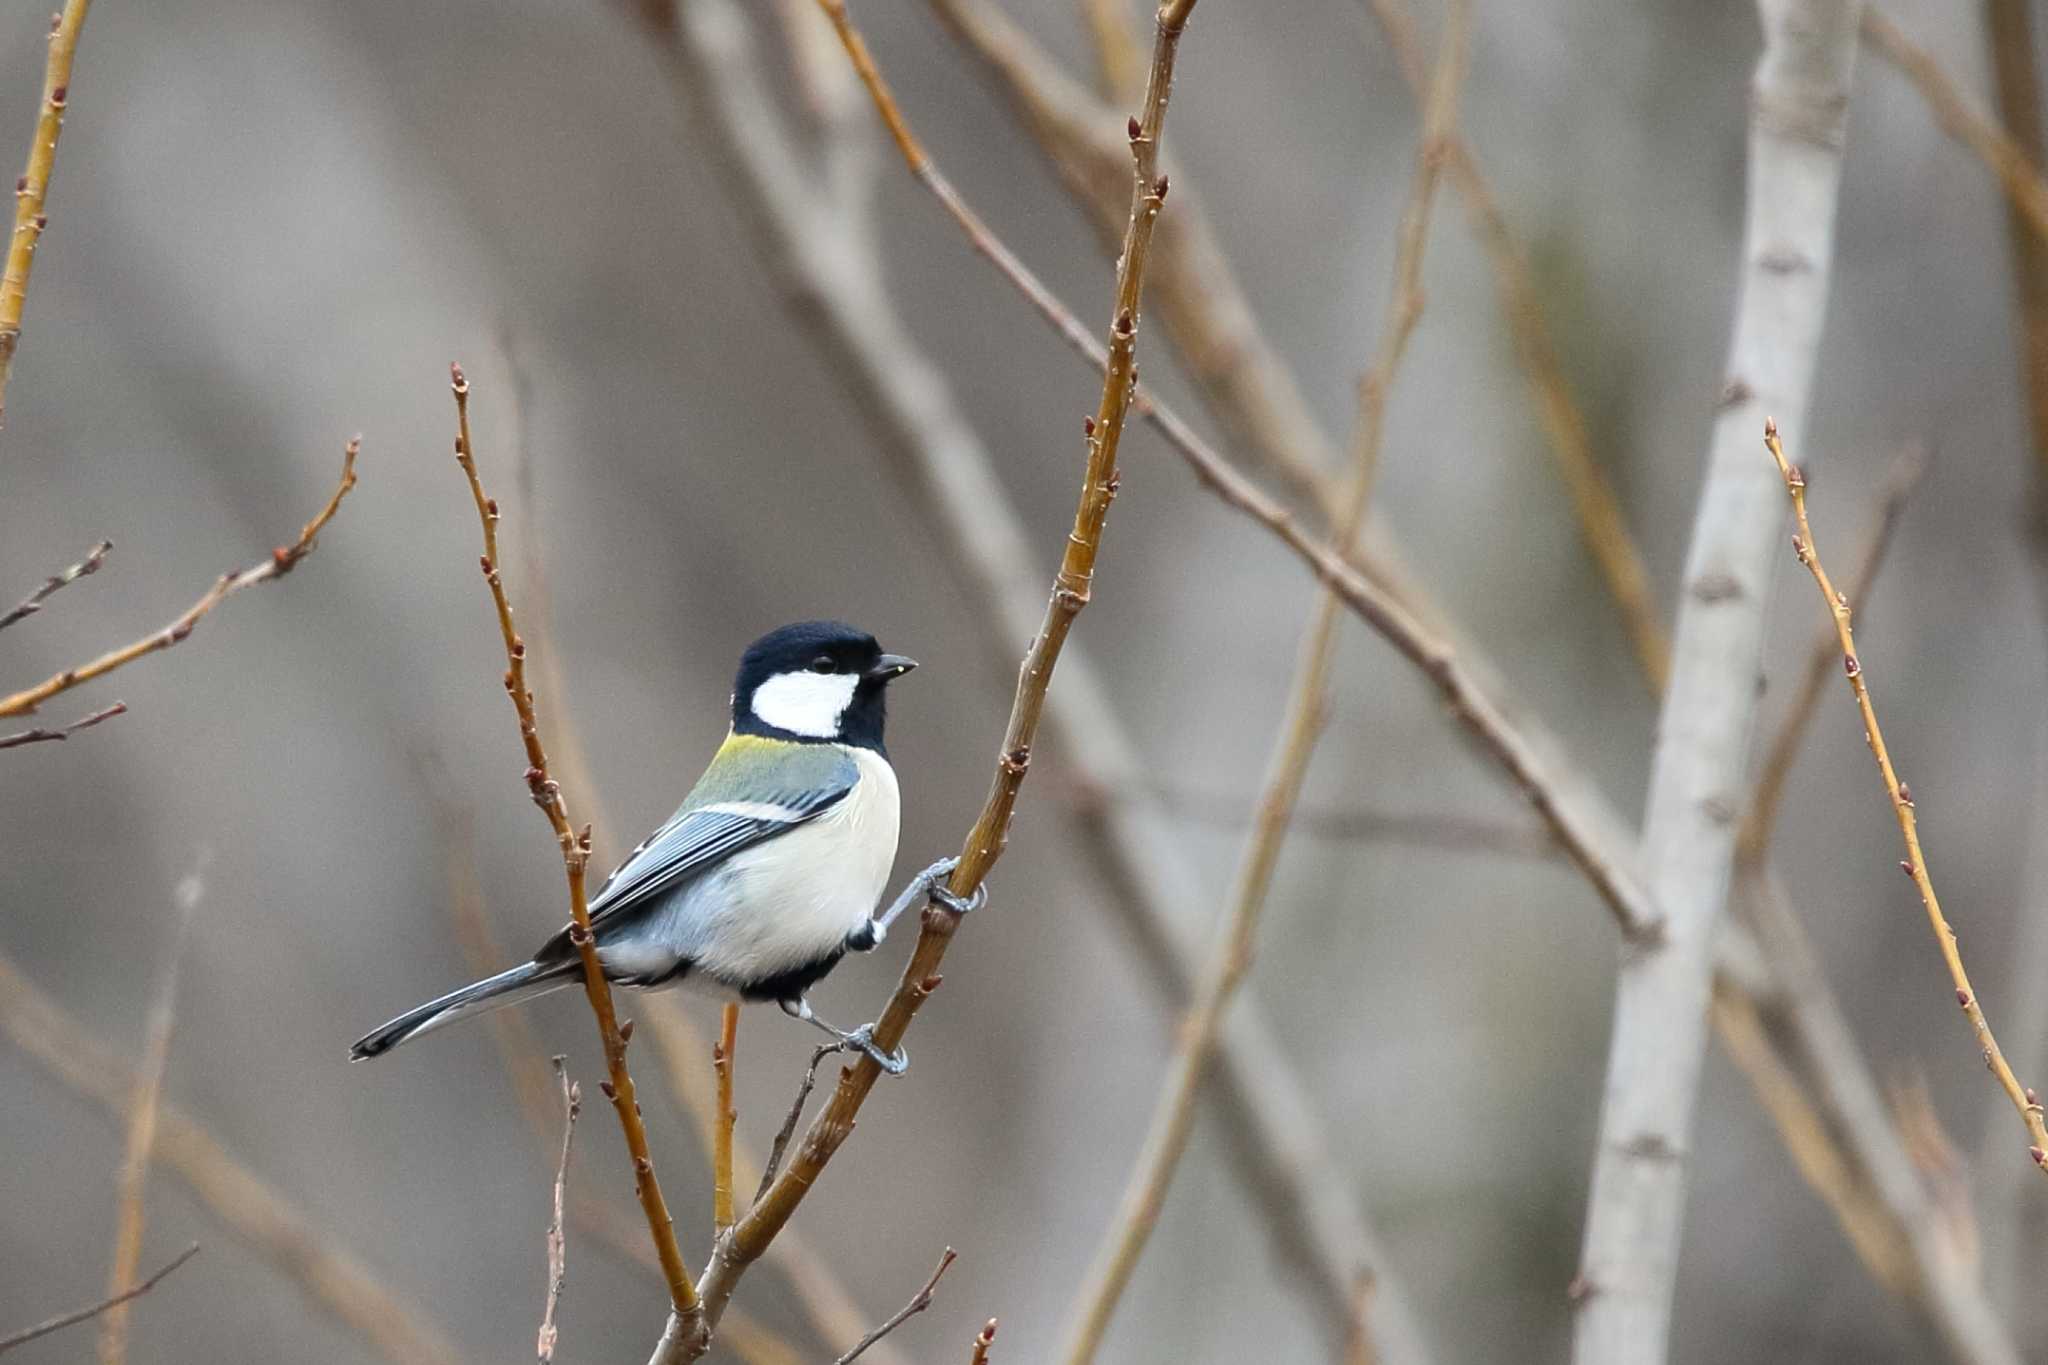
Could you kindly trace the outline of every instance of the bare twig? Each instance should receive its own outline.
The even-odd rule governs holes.
[[[1105,373],[1096,413],[1085,424],[1087,463],[1075,517],[1038,636],[1025,657],[989,796],[965,841],[947,889],[960,900],[975,895],[1006,846],[1010,818],[1028,767],[1047,688],[1071,625],[1088,601],[1103,526],[1117,486],[1117,455],[1130,402],[1142,284],[1154,230],[1168,187],[1158,170],[1158,150],[1179,39],[1196,0],[1164,0],[1157,13],[1157,36],[1143,109],[1128,126],[1133,169],[1129,223],[1111,310],[1111,362]],[[703,1313],[675,1315],[653,1357],[655,1361],[699,1358],[738,1279],[781,1230],[851,1130],[855,1117],[882,1072],[872,1056],[864,1055],[842,1072],[837,1088],[787,1167],[716,1251],[703,1279]],[[962,916],[935,902],[925,910],[918,940],[896,991],[874,1025],[874,1041],[880,1049],[895,1049],[922,1003],[939,985],[938,969]]]
[[[146,1293],[197,1254],[201,1247],[194,1243],[146,1279],[98,1303],[57,1316],[0,1339],[0,1354],[14,1348],[119,1307]]]
[[[0,750],[43,742],[63,742],[74,734],[126,713],[128,709],[124,702],[116,701],[108,706],[88,714],[60,729],[37,727],[0,736]]]
[[[115,1295],[134,1282],[139,1267],[145,1220],[144,1198],[159,1121],[164,1076],[175,1018],[177,983],[184,945],[204,889],[202,877],[211,854],[202,849],[192,872],[180,881],[175,890],[177,920],[166,955],[157,997],[146,1025],[145,1042],[130,1112],[124,1157],[119,1178],[119,1206],[114,1256],[108,1279],[108,1294]],[[128,1315],[125,1305],[115,1303],[101,1319],[98,1346],[100,1365],[120,1365],[126,1358]]]
[[[990,1354],[999,1324],[997,1318],[990,1318],[974,1340],[969,1365],[988,1365]]]
[[[189,636],[200,620],[229,596],[253,584],[281,578],[314,549],[317,535],[335,515],[344,497],[356,484],[355,465],[362,438],[354,438],[346,445],[340,481],[324,507],[303,528],[293,544],[276,548],[261,562],[220,578],[191,608],[161,630],[82,665],[64,670],[36,686],[0,698],[0,717],[30,714],[49,698],[122,667],[140,657],[173,646]]]
[[[1375,1297],[1376,1283],[1371,1273],[1361,1275],[1356,1291],[1352,1328],[1344,1344],[1340,1358],[1344,1365],[1377,1365],[1371,1318]]]
[[[1454,132],[1443,145],[1447,176],[1464,203],[1473,228],[1492,265],[1500,305],[1560,477],[1571,500],[1582,538],[1619,612],[1643,676],[1653,695],[1660,696],[1668,679],[1670,648],[1641,550],[1629,530],[1621,504],[1595,454],[1585,420],[1548,329],[1528,261],[1467,139]],[[1402,0],[1368,0],[1370,8],[1396,56],[1403,79],[1419,105],[1425,98],[1426,74],[1414,21]]]
[[[552,1191],[551,1217],[546,1237],[548,1275],[543,1314],[537,1337],[537,1359],[541,1365],[548,1365],[553,1360],[558,1338],[556,1315],[566,1279],[565,1189],[577,1119],[580,1115],[580,1087],[569,1079],[563,1055],[557,1055],[551,1059],[561,1087],[564,1118],[563,1136]]]
[[[734,1130],[736,1119],[733,1096],[734,1054],[739,1013],[739,1004],[728,1002],[722,1009],[720,1038],[713,1050],[713,1065],[717,1083],[717,1118],[713,1146],[714,1195],[714,1231],[721,1236],[734,1223]]]
[[[1776,424],[1766,419],[1766,445],[1785,483],[1799,531],[1793,543],[1798,558],[1814,579],[1831,614],[1847,678],[1861,714],[1865,734],[1890,799],[1908,857],[1900,865],[1915,886],[1955,988],[1956,997],[1984,1055],[1984,1060],[2020,1117],[2031,1138],[2030,1158],[2048,1173],[2048,1127],[2044,1127],[2042,1105],[2034,1092],[2021,1084],[2005,1060],[1967,974],[1956,943],[1956,935],[1942,912],[1919,840],[1915,806],[1909,789],[1898,777],[1878,723],[1854,640],[1849,599],[1835,590],[1821,562],[1806,514],[1804,474],[1786,460]]]
[[[1332,517],[1337,499],[1327,476],[1339,460],[1288,369],[1261,329],[1215,233],[1197,205],[1183,192],[1161,230],[1159,264],[1147,292],[1164,328],[1234,443],[1295,495]],[[996,6],[983,0],[930,0],[942,21],[992,70],[1094,226],[1105,249],[1119,249],[1125,224],[1127,154],[1118,137],[1119,113],[1070,78]],[[1178,180],[1181,172],[1169,162],[1165,170]]]
[[[47,579],[41,586],[4,615],[0,615],[0,630],[42,610],[44,602],[57,591],[80,578],[97,572],[112,548],[112,541],[102,540],[83,560]]]
[[[2041,501],[2038,485],[2048,477],[2048,239],[2035,229],[2034,218],[2010,192],[2006,203],[2007,245],[2011,256],[2021,347],[2021,368],[2037,477],[2037,503]],[[1985,0],[1986,36],[2000,123],[2026,165],[2039,169],[2048,157],[2043,128],[2039,74],[2036,67],[2030,0]],[[2030,196],[2037,203],[2048,201],[2048,193]]]
[[[1322,591],[1303,644],[1255,825],[1240,860],[1214,948],[1202,976],[1134,1170],[1077,1300],[1062,1357],[1070,1365],[1086,1365],[1094,1359],[1156,1223],[1192,1129],[1197,1099],[1216,1049],[1222,1020],[1251,965],[1257,933],[1288,827],[1327,715],[1330,673],[1342,601],[1334,590]],[[1399,227],[1394,272],[1377,352],[1359,385],[1358,413],[1349,486],[1333,537],[1333,550],[1348,554],[1362,524],[1378,462],[1388,393],[1422,310],[1421,274],[1429,217],[1441,166],[1441,143],[1455,123],[1456,94],[1463,72],[1471,9],[1463,0],[1452,2],[1415,163],[1412,185]]]
[[[1618,974],[1608,1063],[1576,1301],[1575,1365],[1654,1365],[1666,1358],[1690,1144],[1708,1027],[1714,948],[1730,883],[1746,753],[1756,710],[1755,680],[1775,527],[1770,486],[1749,445],[1760,397],[1802,422],[1809,407],[1830,276],[1835,207],[1857,30],[1858,0],[1759,0],[1765,47],[1754,77],[1742,280],[1706,481],[1698,506],[1646,805],[1641,859],[1666,930],[1660,941],[1625,956]]]
[[[312,1304],[361,1336],[394,1365],[452,1365],[459,1358],[453,1346],[412,1307],[379,1282],[362,1262],[324,1239],[307,1216],[230,1154],[203,1126],[168,1101],[160,1105],[153,1159],[174,1171],[222,1224],[303,1291]],[[116,1124],[127,1120],[137,1077],[131,1066],[31,982],[12,961],[0,955],[0,1031],[29,1058],[67,1088],[91,1100]]]
[[[773,1142],[750,1207],[759,1205],[772,1187],[789,1144],[800,1121],[809,1097],[815,1086],[818,1069],[824,1058],[840,1051],[838,1045],[826,1044],[815,1049],[801,1081],[798,1092]]]
[[[876,1343],[911,1317],[928,1309],[931,1305],[938,1282],[957,1257],[952,1248],[948,1247],[930,1278],[923,1287],[903,1308],[869,1333],[835,1361],[834,1365],[849,1365]]]
[[[496,535],[498,504],[485,493],[475,461],[468,414],[469,384],[459,365],[450,365],[451,389],[456,403],[458,427],[455,454],[469,484],[482,529],[484,552],[480,564],[491,592],[508,662],[504,684],[516,711],[528,765],[526,781],[533,800],[550,822],[563,860],[572,916],[571,939],[581,956],[586,994],[597,1023],[610,1080],[600,1085],[616,1112],[633,1164],[636,1189],[676,1312],[691,1313],[698,1303],[654,1169],[609,986],[591,933],[585,883],[590,847],[588,827],[579,835],[572,825],[560,785],[551,776],[525,676],[525,646],[514,625],[511,605],[503,587]]]
[[[1768,852],[1786,782],[1802,748],[1828,678],[1840,665],[1840,651],[1831,624],[1823,624],[1817,631],[1788,707],[1765,752],[1738,840],[1738,856],[1745,867],[1760,866]],[[1912,444],[1899,453],[1880,490],[1874,523],[1847,584],[1852,605],[1865,606],[1909,496],[1926,468],[1924,448]]]
[[[37,246],[47,224],[46,204],[59,136],[69,101],[74,53],[91,0],[67,0],[61,13],[53,16],[39,114],[24,173],[17,182],[14,220],[0,286],[0,422],[4,422],[6,388],[21,335],[25,299]]]
[[[1911,40],[1899,26],[1875,6],[1865,6],[1861,19],[1862,37],[1874,51],[1905,74],[1929,106],[1942,130],[1980,159],[2002,185],[2011,211],[2025,220],[2036,234],[2048,237],[2048,183],[2043,180],[2038,164],[2008,131],[1978,109],[1928,51]]]

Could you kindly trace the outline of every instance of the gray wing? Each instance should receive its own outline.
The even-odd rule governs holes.
[[[659,897],[746,847],[774,838],[818,817],[845,799],[858,780],[856,769],[848,780],[822,785],[798,795],[780,795],[769,801],[733,801],[685,807],[638,846],[604,883],[589,905],[594,926]]]

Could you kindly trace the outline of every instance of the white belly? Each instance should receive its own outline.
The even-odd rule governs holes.
[[[653,932],[635,946],[638,950],[688,959],[692,967],[686,983],[736,988],[812,964],[842,949],[848,935],[872,915],[886,887],[899,842],[899,790],[887,761],[865,749],[852,751],[862,776],[845,800],[813,820],[738,853],[679,892],[654,916]],[[609,966],[623,966],[616,951],[606,957]]]

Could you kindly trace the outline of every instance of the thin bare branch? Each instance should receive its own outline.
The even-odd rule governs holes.
[[[1303,643],[1252,835],[1241,857],[1209,962],[1205,968],[1131,1178],[1077,1299],[1062,1357],[1070,1365],[1092,1363],[1158,1219],[1193,1126],[1198,1097],[1217,1047],[1222,1021],[1251,965],[1260,923],[1288,829],[1329,708],[1329,679],[1342,600],[1328,588],[1320,596]],[[1378,349],[1361,382],[1349,485],[1331,546],[1339,556],[1349,553],[1363,521],[1378,463],[1388,394],[1422,310],[1421,274],[1430,212],[1441,168],[1440,143],[1455,125],[1457,94],[1465,64],[1471,10],[1465,0],[1452,0],[1407,202],[1400,220],[1394,269]]]
[[[849,1365],[876,1343],[914,1315],[921,1313],[930,1307],[938,1282],[957,1257],[952,1248],[948,1247],[927,1283],[903,1308],[869,1333],[835,1361],[834,1365]]]
[[[146,1026],[145,1042],[130,1112],[124,1156],[119,1178],[119,1204],[114,1256],[108,1279],[109,1295],[118,1295],[123,1287],[134,1283],[139,1268],[145,1220],[145,1193],[159,1121],[163,1084],[175,1018],[179,968],[192,921],[204,892],[202,877],[211,854],[202,848],[193,870],[174,889],[177,917],[155,1001]],[[101,1319],[97,1348],[101,1365],[120,1365],[126,1360],[128,1313],[124,1304],[113,1304]]]
[[[2021,355],[2021,367],[2038,485],[2048,480],[2048,243],[2017,196],[2008,194],[2006,205],[2007,242],[2011,257]],[[1999,122],[2027,167],[2040,168],[2048,158],[2048,145],[2044,145],[2040,81],[2036,63],[2030,0],[1985,0],[1986,37]],[[2036,203],[2048,202],[2048,193],[2031,196]]]
[[[481,566],[493,600],[508,663],[504,685],[515,708],[527,761],[526,781],[533,800],[550,822],[564,864],[572,918],[570,937],[581,957],[586,995],[599,1029],[609,1080],[600,1085],[618,1117],[635,1173],[635,1189],[659,1257],[675,1312],[693,1313],[697,1300],[654,1169],[609,985],[591,931],[585,884],[591,842],[588,828],[579,834],[572,825],[561,785],[551,777],[524,669],[526,646],[516,630],[500,570],[496,530],[500,510],[485,492],[476,466],[468,412],[469,384],[459,365],[450,365],[451,387],[457,410],[456,458],[467,480],[482,528],[483,548]]]
[[[46,580],[41,586],[4,615],[0,615],[0,630],[42,610],[43,603],[57,591],[80,578],[97,572],[112,549],[112,541],[102,540],[84,559]]]
[[[713,1064],[717,1085],[717,1112],[713,1143],[714,1201],[714,1231],[720,1236],[734,1223],[734,1130],[736,1122],[733,1093],[736,1035],[739,1018],[739,1005],[730,1001],[722,1009],[720,1038],[713,1050]]]
[[[128,709],[124,702],[116,701],[108,706],[88,714],[60,729],[37,727],[0,736],[0,749],[4,749],[45,742],[61,742],[67,740],[74,734],[126,713]]]
[[[1824,623],[1817,631],[1786,712],[1765,751],[1738,841],[1738,856],[1744,866],[1759,866],[1767,855],[1787,779],[1801,751],[1829,676],[1840,667],[1840,650],[1831,624]],[[1908,499],[1927,466],[1924,448],[1914,443],[1900,451],[1880,488],[1874,523],[1847,584],[1851,603],[1860,608],[1865,606]]]
[[[2023,218],[2037,235],[2048,236],[2048,183],[2043,180],[2038,164],[2005,128],[1975,107],[1930,52],[1912,41],[1898,25],[1875,6],[1865,6],[1861,21],[1862,36],[1875,52],[1902,72],[1926,101],[1943,131],[1979,158],[1999,181],[2012,211]]]
[[[25,300],[36,251],[47,222],[46,209],[56,150],[71,92],[72,69],[79,37],[91,0],[67,0],[62,12],[52,17],[39,114],[24,173],[17,182],[14,220],[0,286],[0,423],[4,423],[6,388],[21,335]]]
[[[0,1339],[0,1354],[14,1348],[117,1308],[146,1293],[193,1257],[201,1248],[194,1243],[146,1279],[108,1298],[87,1307],[60,1315]]]
[[[1793,549],[1813,578],[1830,613],[1848,681],[1860,711],[1865,735],[1892,805],[1907,856],[1900,867],[1914,883],[1955,988],[1956,998],[1984,1055],[1986,1063],[2020,1117],[2031,1138],[2028,1156],[2048,1173],[2048,1127],[2044,1127],[2042,1105],[2033,1091],[2022,1085],[2005,1060],[1963,964],[1954,933],[1941,908],[1918,836],[1917,813],[1909,788],[1899,779],[1874,711],[1863,666],[1854,643],[1850,601],[1835,589],[1821,562],[1807,516],[1804,475],[1786,459],[1776,424],[1766,419],[1766,445],[1784,481],[1798,527]]]
[[[1465,205],[1474,230],[1491,263],[1501,309],[1561,479],[1570,497],[1581,535],[1620,615],[1651,695],[1660,697],[1669,677],[1670,647],[1644,560],[1607,473],[1595,455],[1586,422],[1549,331],[1528,260],[1465,136],[1454,132],[1443,144],[1447,175]],[[1369,0],[1369,5],[1396,57],[1405,82],[1419,105],[1426,96],[1425,69],[1413,19],[1402,0]]]
[[[160,1104],[153,1158],[176,1173],[198,1199],[229,1231],[301,1289],[311,1304],[355,1332],[394,1365],[452,1365],[460,1358],[451,1343],[350,1254],[326,1241],[306,1214],[237,1160],[203,1126],[169,1102]],[[31,1060],[68,1089],[94,1102],[114,1123],[126,1124],[137,1079],[132,1067],[31,982],[13,962],[0,955],[0,1031]]]
[[[558,1055],[551,1060],[560,1084],[564,1117],[562,1141],[552,1189],[552,1212],[546,1236],[548,1271],[543,1314],[537,1337],[537,1358],[540,1365],[549,1365],[553,1361],[558,1339],[556,1316],[566,1280],[565,1190],[577,1119],[580,1115],[580,1087],[568,1077],[565,1057]]]
[[[317,536],[338,510],[343,499],[356,484],[355,463],[362,439],[356,436],[346,445],[340,481],[326,504],[303,528],[294,543],[276,548],[262,562],[224,576],[188,610],[163,629],[87,663],[63,671],[33,687],[0,698],[0,716],[31,715],[47,699],[120,668],[145,655],[174,646],[192,633],[198,622],[230,595],[254,584],[281,578],[314,549]]]
[[[997,1319],[991,1317],[974,1339],[969,1365],[989,1365],[990,1354],[999,1324]]]

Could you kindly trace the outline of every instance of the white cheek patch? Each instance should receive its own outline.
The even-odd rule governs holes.
[[[839,735],[841,718],[853,698],[859,679],[851,674],[826,674],[799,671],[776,674],[757,687],[752,698],[753,715],[770,726],[810,738],[829,739]]]

